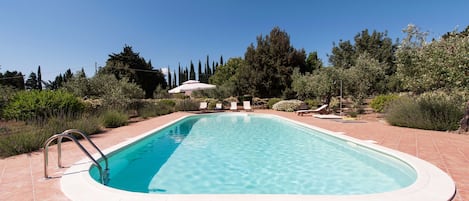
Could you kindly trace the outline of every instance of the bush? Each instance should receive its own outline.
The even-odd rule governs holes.
[[[145,102],[142,107],[138,107],[138,115],[144,118],[146,118],[158,116],[168,114],[174,111],[174,106],[177,104],[173,101],[164,99],[154,103],[152,102]]]
[[[83,131],[87,134],[92,135],[90,134],[95,134],[101,132],[101,123],[99,117],[95,115],[87,115],[83,114],[76,117],[68,115],[69,116],[58,116],[52,117],[47,120],[46,124],[42,125],[35,124],[36,126],[44,128],[44,132],[51,134],[60,133],[66,130],[71,129],[77,129]]]
[[[386,119],[391,125],[422,129],[443,131],[450,130],[456,130],[460,119],[463,115],[463,102],[460,96],[450,96],[443,93],[433,93],[424,94],[417,98],[409,97],[401,97],[397,99],[390,104],[386,115]]]
[[[176,102],[175,109],[177,111],[192,111],[199,110],[200,103],[197,101],[189,99],[184,99],[182,100],[178,100],[180,101]]]
[[[166,99],[162,99],[158,101],[158,103],[166,105],[171,107],[175,107],[176,103],[174,100]]]
[[[238,102],[242,103],[243,101],[247,101],[252,102],[253,97],[250,95],[245,95],[243,96],[238,96]]]
[[[128,117],[126,113],[115,110],[109,110],[103,113],[102,120],[103,126],[107,128],[114,128],[126,125],[128,120]]]
[[[390,103],[398,98],[398,95],[392,94],[387,94],[385,95],[379,95],[374,98],[371,102],[370,104],[373,110],[380,113],[384,112],[384,110]]]
[[[340,98],[332,97],[328,105],[329,110],[334,111],[340,110]]]
[[[95,113],[99,111],[102,107],[102,99],[85,99],[87,100],[83,100],[84,106],[84,112],[87,113]]]
[[[3,108],[8,104],[9,100],[13,97],[17,90],[12,87],[4,85],[0,85],[0,91],[3,93],[0,93],[0,118],[4,117],[3,116]]]
[[[303,101],[308,105],[309,108],[315,108],[320,105],[321,105],[320,101],[312,99],[307,99]]]
[[[268,105],[268,100],[270,99],[263,99],[259,98],[255,97],[257,98],[253,98],[252,103],[253,106],[258,109],[265,109],[269,108]]]
[[[273,109],[273,105],[277,103],[283,99],[277,98],[271,98],[270,100],[269,98],[267,105],[268,103],[268,108],[271,109]]]
[[[51,134],[44,132],[37,131],[33,128],[24,129],[19,132],[8,134],[2,134],[0,137],[0,157],[6,157],[30,152],[35,151],[42,147],[44,143],[51,135]]]
[[[54,91],[46,90],[40,91],[35,90],[31,91],[21,91],[15,94],[9,102],[4,109],[4,116],[8,119],[24,120],[28,120],[36,118],[45,118],[56,115],[66,113],[70,114],[73,113],[81,113],[84,108],[84,104],[77,98],[70,93],[62,91]]]
[[[358,112],[354,111],[349,111],[351,112],[347,112],[348,116],[353,117],[351,118],[356,118],[358,116]]]
[[[199,105],[200,107],[200,102],[204,101],[208,103],[207,108],[211,110],[214,109],[215,109],[217,103],[221,102],[220,101],[216,99],[212,98],[205,98],[207,99],[199,100]]]
[[[146,118],[158,116],[157,113],[158,109],[156,103],[153,103],[149,102],[147,103],[143,103],[143,106],[139,107],[137,111],[138,115],[139,116],[146,119]]]
[[[87,97],[95,99],[97,98],[101,99],[102,107],[112,109],[122,109],[129,105],[132,101],[132,99],[138,99],[144,97],[144,92],[136,83],[128,82],[128,78],[125,78],[118,80],[114,75],[108,74],[99,73],[93,77],[89,79],[84,78],[80,77],[74,77],[68,81],[64,84],[63,89],[73,94],[78,97]]]
[[[298,109],[304,102],[297,100],[284,100],[276,103],[272,106],[273,109],[279,111],[283,111],[292,112]]]
[[[27,124],[21,122],[9,123],[9,126],[4,126],[0,127],[0,157],[5,157],[29,152],[38,150],[43,147],[46,140],[53,135],[64,131],[73,128],[81,130],[88,134],[92,134],[99,133],[101,130],[99,118],[93,115],[91,116],[80,115],[78,118],[71,115],[63,115],[49,118],[48,120],[31,122]]]

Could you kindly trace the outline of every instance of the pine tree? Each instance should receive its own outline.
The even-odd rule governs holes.
[[[64,73],[63,78],[63,82],[66,82],[70,80],[71,78],[72,80],[73,74],[70,68]]]
[[[145,94],[145,98],[153,98],[154,92],[158,85],[165,89],[167,83],[164,75],[161,70],[154,69],[152,65],[151,60],[147,61],[137,53],[133,51],[131,46],[125,45],[121,53],[115,53],[111,54],[106,62],[106,66],[101,69],[102,73],[108,74],[112,74],[119,80],[124,78],[128,80],[128,82],[135,83],[140,86],[140,88],[144,90]]]
[[[220,65],[224,65],[223,56],[221,54],[220,59]]]
[[[33,90],[38,89],[37,79],[37,75],[33,72],[32,71],[25,83],[25,88],[29,90]]]

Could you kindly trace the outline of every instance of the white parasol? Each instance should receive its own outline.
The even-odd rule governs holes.
[[[203,83],[198,82],[200,81],[192,80],[188,80],[188,81],[181,83],[183,84],[179,86],[172,89],[167,92],[172,93],[180,93],[184,92],[187,94],[185,95],[190,95],[192,91],[196,91],[200,90],[211,89],[216,88],[216,85],[209,84]]]

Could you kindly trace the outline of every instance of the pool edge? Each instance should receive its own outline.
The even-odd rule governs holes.
[[[177,194],[163,195],[140,193],[129,192],[108,187],[101,185],[94,181],[88,173],[91,163],[86,159],[80,160],[65,172],[60,182],[62,190],[66,196],[72,200],[167,200],[255,200],[317,200],[321,201],[338,200],[342,201],[357,200],[410,200],[423,200],[434,201],[451,200],[457,190],[454,181],[444,172],[432,164],[414,156],[378,145],[372,144],[367,142],[318,127],[273,114],[256,114],[255,115],[273,116],[282,119],[323,132],[329,135],[355,143],[384,153],[397,158],[410,165],[417,173],[417,178],[416,182],[408,187],[394,191],[376,194],[360,195],[335,196],[325,195],[286,195],[256,194],[252,195],[246,194],[224,194],[206,195],[202,194],[192,195],[181,195]],[[108,154],[114,152],[120,148],[130,144],[170,125],[195,114],[188,114],[170,122],[135,137],[130,138],[123,142],[105,149],[103,153]],[[424,188],[429,189],[423,193],[421,189]],[[83,188],[77,188],[79,186]]]

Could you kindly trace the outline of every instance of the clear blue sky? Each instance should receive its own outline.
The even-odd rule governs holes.
[[[89,76],[94,74],[95,61],[100,66],[104,66],[109,54],[121,52],[124,45],[128,44],[145,59],[150,60],[155,68],[168,67],[177,68],[179,61],[184,68],[192,60],[196,66],[199,59],[204,63],[207,55],[217,62],[222,54],[225,61],[232,57],[243,57],[248,45],[256,42],[256,37],[261,34],[267,35],[273,27],[278,26],[289,34],[292,45],[297,49],[304,48],[307,53],[317,51],[325,64],[335,41],[344,40],[352,40],[357,33],[365,29],[383,32],[387,30],[389,37],[395,39],[404,37],[401,31],[407,24],[412,23],[429,32],[429,38],[439,38],[442,34],[455,29],[461,30],[469,25],[469,0],[459,0],[438,1],[432,0],[389,0],[385,1],[373,0],[281,0],[132,0],[1,0],[0,5],[0,72],[18,70],[27,76],[41,65],[43,80],[51,80],[70,67],[74,73],[83,67]]]

